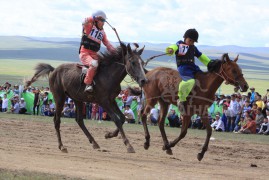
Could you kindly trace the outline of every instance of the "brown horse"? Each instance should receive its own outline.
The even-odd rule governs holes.
[[[153,106],[155,106],[158,101],[160,105],[160,115],[158,121],[159,128],[164,142],[163,150],[166,150],[167,154],[172,154],[171,146],[173,147],[187,134],[187,130],[191,121],[191,117],[194,113],[200,115],[206,128],[207,133],[206,140],[201,151],[197,157],[200,162],[208,148],[209,141],[212,131],[208,118],[208,108],[213,102],[215,93],[224,80],[227,84],[231,84],[237,87],[240,87],[241,91],[247,91],[248,85],[244,78],[241,70],[237,63],[238,57],[233,61],[230,60],[228,54],[224,54],[217,70],[214,72],[197,73],[195,76],[196,80],[196,84],[187,99],[187,105],[184,107],[186,112],[182,117],[183,121],[181,132],[179,136],[173,141],[169,143],[164,128],[164,123],[170,103],[171,104],[177,105],[178,93],[178,86],[181,79],[177,71],[171,68],[159,67],[149,71],[146,75],[148,82],[142,87],[145,94],[146,104],[145,108],[142,111],[142,120],[145,133],[145,139],[144,148],[148,149],[150,145],[150,135],[148,130],[146,121],[147,115]],[[131,92],[137,95],[142,93],[134,89],[130,88]]]
[[[81,80],[80,77],[82,70],[76,63],[63,64],[56,68],[55,69],[48,64],[38,64],[35,69],[36,71],[31,80],[27,82],[26,86],[30,86],[34,82],[40,77],[48,75],[50,88],[54,98],[56,106],[56,112],[54,116],[54,123],[58,140],[58,148],[64,152],[68,151],[63,145],[60,132],[61,114],[65,100],[67,96],[73,99],[76,107],[76,121],[87,137],[90,143],[92,143],[94,149],[100,148],[92,136],[87,129],[84,124],[82,110],[83,112],[83,102],[93,102],[97,103],[104,108],[104,109],[115,123],[121,134],[124,143],[127,147],[127,152],[135,152],[124,132],[122,125],[125,121],[125,117],[119,109],[115,100],[116,96],[120,93],[121,88],[120,84],[127,74],[128,73],[141,86],[147,81],[145,75],[142,64],[142,60],[140,56],[143,51],[144,47],[138,51],[131,49],[130,45],[121,44],[121,47],[118,47],[116,53],[106,53],[99,55],[100,65],[98,68],[98,72],[94,78],[95,84],[93,93],[84,93],[85,85]],[[104,137],[109,138],[116,136],[115,134],[107,133]]]

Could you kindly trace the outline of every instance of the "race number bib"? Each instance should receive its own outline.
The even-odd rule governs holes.
[[[93,40],[99,43],[101,43],[102,40],[104,35],[102,30],[98,30],[97,28],[93,27],[88,37]]]
[[[178,48],[179,46],[178,53],[180,55],[184,55],[188,52],[189,48],[189,46],[185,44],[179,44]]]

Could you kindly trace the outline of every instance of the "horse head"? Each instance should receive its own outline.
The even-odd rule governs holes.
[[[124,58],[124,62],[126,69],[127,73],[135,80],[136,80],[139,85],[140,86],[142,87],[147,81],[143,67],[143,60],[141,59],[141,55],[143,51],[145,46],[141,49],[137,51],[136,52],[137,47],[135,50],[132,50],[129,43],[127,46],[125,44],[121,43],[122,51],[123,49]]]
[[[222,61],[220,69],[219,74],[226,82],[224,83],[234,85],[235,87],[239,87],[241,92],[245,92],[247,91],[249,87],[248,84],[243,76],[242,70],[237,63],[239,54],[234,60],[230,60],[228,53],[224,53],[221,60]]]

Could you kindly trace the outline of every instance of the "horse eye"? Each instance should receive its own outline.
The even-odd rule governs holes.
[[[237,75],[237,72],[234,70],[231,72],[235,75]]]

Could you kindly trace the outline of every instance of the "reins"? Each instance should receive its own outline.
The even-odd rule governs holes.
[[[215,74],[222,78],[225,82],[226,80],[225,84],[232,84],[237,85],[239,82],[232,78],[230,78],[228,74],[224,71],[223,66],[225,63],[222,63],[220,68],[220,72],[218,73],[215,72]],[[242,72],[238,77],[242,77],[243,76]],[[231,83],[228,82],[230,81]]]

